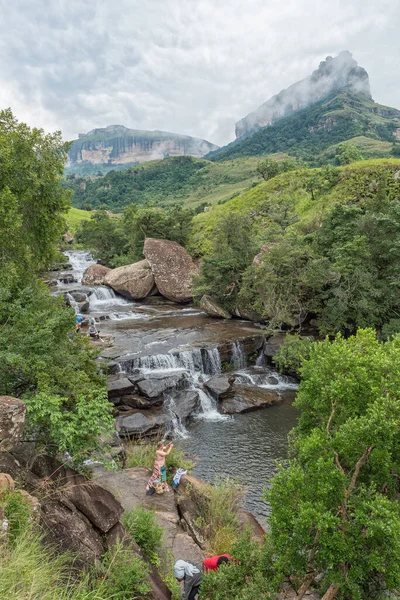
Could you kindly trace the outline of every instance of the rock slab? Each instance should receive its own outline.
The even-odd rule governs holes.
[[[200,301],[200,308],[205,311],[208,315],[212,317],[217,318],[231,319],[231,314],[223,308],[211,297],[207,295],[203,295]]]
[[[270,406],[279,403],[282,399],[279,393],[275,391],[266,389],[251,385],[238,384],[234,384],[233,389],[233,396],[221,400],[221,412],[227,414],[233,414],[247,412],[253,410]]]
[[[193,296],[192,291],[192,276],[197,273],[197,268],[195,264],[187,251],[177,243],[169,240],[149,238],[146,238],[143,252],[150,265],[159,292],[168,299],[174,302],[181,303],[186,303],[191,301]]]
[[[120,294],[130,299],[136,300],[143,299],[150,295],[156,291],[155,284],[155,280],[149,263],[146,259],[136,263],[119,267],[108,272],[104,278],[104,283]]]

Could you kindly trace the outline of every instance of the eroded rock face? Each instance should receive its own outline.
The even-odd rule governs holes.
[[[16,398],[9,396],[0,396],[0,452],[6,452],[12,449],[19,441],[22,435],[25,423],[26,411],[26,407],[24,402]]]
[[[233,396],[221,400],[221,412],[227,414],[233,414],[247,412],[260,408],[271,406],[282,401],[280,394],[275,391],[262,388],[256,386],[239,384],[235,384],[233,387]]]
[[[149,262],[145,259],[136,263],[116,268],[109,271],[104,278],[104,283],[120,294],[130,299],[138,300],[146,297],[156,292],[155,281]]]
[[[92,286],[103,285],[105,276],[112,270],[102,265],[97,264],[93,264],[88,267],[84,272],[82,278],[82,284],[85,285]]]
[[[200,308],[205,311],[208,315],[212,317],[219,318],[230,319],[232,315],[228,312],[209,296],[204,294],[200,301]]]
[[[173,302],[183,303],[192,301],[192,276],[197,272],[197,268],[189,254],[184,248],[177,243],[169,240],[146,238],[144,245],[144,254],[150,265],[158,289],[161,294]]]

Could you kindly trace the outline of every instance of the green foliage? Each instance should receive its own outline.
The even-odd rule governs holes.
[[[66,217],[67,227],[68,231],[74,235],[76,230],[82,221],[90,219],[91,215],[87,210],[82,210],[75,208],[70,208],[68,212]]]
[[[45,134],[43,130],[32,129],[16,120],[9,109],[0,112],[0,286],[15,284],[21,279],[28,280],[35,273],[50,266],[55,256],[55,243],[65,229],[64,213],[69,209],[69,194],[59,184],[65,163],[67,146],[61,142],[61,133]]]
[[[301,368],[304,361],[308,359],[314,342],[312,338],[307,337],[296,334],[287,335],[283,344],[279,348],[273,359],[273,361],[278,368],[280,372],[288,372],[297,376],[301,376]]]
[[[355,145],[349,142],[343,142],[337,145],[337,150],[336,157],[338,164],[342,165],[346,165],[363,159],[363,155],[362,154]]]
[[[114,546],[103,558],[103,563],[106,573],[101,590],[103,597],[118,600],[134,600],[145,597],[151,591],[151,587],[147,579],[149,572],[148,567],[144,561],[138,557],[134,555],[130,549],[122,545]]]
[[[400,415],[399,356],[400,336],[383,344],[378,342],[372,330],[360,330],[357,335],[346,340],[339,335],[333,342],[326,341],[312,345],[309,359],[303,362],[301,383],[296,405],[302,412],[291,439],[293,457],[287,465],[280,467],[268,496],[273,512],[270,520],[272,548],[277,576],[291,575],[298,584],[318,578],[322,593],[334,584],[338,586],[337,597],[361,600],[382,598],[400,585],[400,508],[397,500],[400,459],[400,434],[398,426]]]
[[[7,538],[8,543],[13,544],[17,540],[19,536],[28,534],[32,525],[31,510],[26,500],[19,491],[13,491],[0,494],[0,507],[2,507],[4,511],[4,515],[8,521]]]
[[[138,506],[133,509],[125,512],[122,518],[122,522],[141,549],[147,556],[154,565],[159,566],[159,553],[162,546],[163,532],[163,528],[157,524],[153,512],[148,510],[142,506]]]
[[[228,598],[232,600],[250,600],[275,597],[270,595],[275,591],[271,566],[273,562],[267,537],[264,546],[251,540],[251,533],[247,532],[240,535],[238,539],[232,546],[231,553],[237,561],[221,565],[217,572],[210,572],[204,575],[201,587],[201,597],[205,600],[224,600]]]
[[[111,431],[112,417],[106,391],[104,377],[99,375],[94,359],[97,354],[84,339],[73,335],[69,337],[74,328],[75,316],[72,310],[66,307],[63,298],[52,297],[45,285],[37,283],[11,294],[10,290],[3,288],[0,295],[0,394],[20,397],[26,402],[28,417],[27,434],[51,451],[55,452],[68,450],[75,460],[81,461],[89,454],[101,449],[99,434]]]
[[[114,211],[120,211],[131,204],[142,206],[150,203],[161,206],[179,203],[192,206],[204,204],[211,204],[229,199],[233,193],[241,192],[258,179],[255,172],[257,159],[234,160],[223,164],[215,164],[209,161],[188,156],[183,156],[148,162],[141,165],[137,165],[118,171],[118,166],[104,176],[88,177],[68,173],[62,185],[73,192],[72,201],[75,206],[81,208],[89,207],[93,209],[109,208]]]
[[[212,255],[203,258],[201,273],[194,281],[194,295],[198,300],[204,294],[211,294],[226,310],[231,310],[235,307],[237,295],[241,286],[242,273],[251,263],[254,256],[255,246],[251,236],[251,223],[249,219],[245,220],[232,213],[227,215],[225,219],[220,221],[212,239],[213,248]]]
[[[266,158],[265,160],[260,162],[257,167],[257,173],[266,181],[276,176],[281,173],[290,171],[298,169],[300,166],[297,160],[293,158],[285,158],[281,160]]]

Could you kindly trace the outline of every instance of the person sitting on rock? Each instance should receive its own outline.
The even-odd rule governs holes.
[[[75,329],[76,333],[78,333],[80,332],[83,320],[83,319],[82,315],[78,314],[76,316],[76,324]]]
[[[227,563],[234,558],[226,553],[222,555],[218,555],[210,557],[205,559],[203,563],[203,570],[206,574],[209,571],[217,571],[221,564]]]
[[[99,338],[99,333],[96,327],[94,319],[91,319],[88,330],[89,336],[93,339],[98,340]]]
[[[168,485],[166,479],[166,456],[168,456],[172,450],[174,446],[172,442],[164,446],[164,442],[160,442],[157,447],[156,452],[156,456],[153,467],[153,472],[150,478],[146,487],[146,491],[148,495],[152,495],[156,491],[155,486],[156,482],[161,484],[162,488],[162,491],[169,491]]]
[[[181,600],[195,600],[196,596],[197,596],[202,579],[202,571],[200,566],[179,559],[174,566],[174,575],[179,583],[184,582],[184,589],[182,595]]]

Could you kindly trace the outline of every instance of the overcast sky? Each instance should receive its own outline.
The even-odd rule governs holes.
[[[65,139],[74,139],[81,132],[115,123],[138,129],[158,129],[200,137],[221,145],[234,139],[234,123],[282,89],[310,74],[325,57],[347,49],[369,73],[373,97],[378,102],[400,108],[400,0],[231,0],[0,0],[0,108],[10,107],[19,119],[50,131],[61,129]]]

